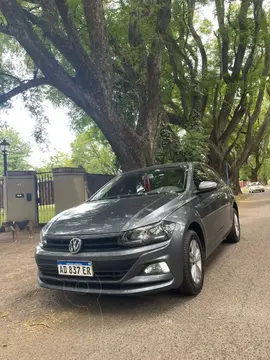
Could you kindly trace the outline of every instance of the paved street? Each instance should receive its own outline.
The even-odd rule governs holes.
[[[205,285],[202,293],[197,298],[185,298],[168,293],[138,298],[84,296],[38,289],[36,282],[36,269],[33,257],[35,242],[24,238],[20,244],[12,244],[10,234],[0,235],[0,281],[1,285],[0,310],[0,358],[12,360],[37,359],[45,360],[54,358],[58,360],[81,359],[109,360],[144,359],[231,359],[270,360],[270,190],[265,193],[248,195],[248,200],[241,202],[242,241],[236,245],[222,244],[207,262]]]

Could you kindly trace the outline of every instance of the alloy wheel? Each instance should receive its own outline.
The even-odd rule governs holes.
[[[192,280],[193,280],[195,284],[199,284],[201,282],[202,278],[202,256],[199,244],[198,243],[195,239],[192,239],[190,243],[189,250],[190,269]]]
[[[238,216],[235,212],[234,217],[234,224],[235,230],[237,237],[238,239],[240,235],[240,225]]]

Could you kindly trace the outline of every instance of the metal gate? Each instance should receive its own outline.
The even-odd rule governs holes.
[[[49,220],[55,216],[55,206],[54,187],[54,183],[53,176],[51,172],[43,172],[41,173],[37,173],[36,178],[37,179],[36,183],[37,199],[38,221],[39,225],[45,225]]]
[[[108,182],[114,177],[113,175],[97,174],[86,174],[87,188],[87,193],[89,198],[92,195],[104,185]]]
[[[2,177],[0,177],[0,227],[5,220],[4,207],[4,178]]]

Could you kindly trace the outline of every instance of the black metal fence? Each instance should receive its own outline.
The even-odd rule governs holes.
[[[51,218],[55,216],[55,204],[54,187],[54,183],[53,174],[50,172],[44,172],[42,173],[37,173],[36,180],[37,178],[37,204],[39,225],[43,225],[47,223]],[[89,198],[92,195],[115,176],[111,175],[95,174],[85,174],[86,183],[87,189],[87,194]],[[0,184],[0,197],[1,195],[1,182]]]
[[[86,174],[87,189],[88,197],[89,197],[92,195],[104,185],[111,180],[114,176],[112,175],[94,174]]]
[[[51,218],[55,216],[55,206],[54,187],[54,183],[53,176],[51,172],[45,172],[41,173],[37,173],[37,200],[38,214],[39,224],[42,225],[47,223]]]
[[[36,189],[37,203],[38,219],[39,225],[45,225],[49,220],[55,216],[55,202],[54,185],[54,181],[52,172],[45,172],[41,173],[36,173]],[[87,174],[86,172],[85,176],[88,198],[92,195],[104,185],[108,182],[114,177],[113,175],[93,174]],[[4,206],[4,178],[0,176],[0,224],[5,221]]]

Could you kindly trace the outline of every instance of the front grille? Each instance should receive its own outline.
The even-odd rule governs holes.
[[[84,238],[79,236],[82,240],[82,247],[80,252],[87,251],[111,251],[116,250],[122,248],[118,243],[119,236],[111,237],[88,238]],[[65,239],[49,237],[45,240],[47,240],[47,244],[44,248],[51,251],[60,251],[69,252],[69,243],[72,237]]]
[[[129,270],[122,270],[118,271],[112,270],[113,271],[108,270],[104,271],[96,271],[94,272],[94,276],[93,278],[87,277],[74,276],[64,275],[60,275],[58,274],[58,270],[56,266],[55,267],[49,266],[39,265],[39,269],[42,275],[45,276],[55,277],[59,277],[59,279],[68,280],[82,280],[84,279],[89,282],[90,281],[118,281],[122,279],[128,271]]]

